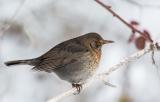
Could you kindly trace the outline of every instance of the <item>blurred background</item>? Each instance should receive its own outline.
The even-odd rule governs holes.
[[[114,40],[116,43],[103,47],[103,53],[100,65],[97,74],[105,71],[125,57],[130,55],[133,53],[138,51],[134,43],[128,43],[128,40],[131,34],[131,30],[113,16],[93,0],[0,0],[0,71],[0,102],[45,102],[49,99],[70,89],[71,85],[67,82],[60,80],[54,73],[50,74],[43,72],[38,72],[31,70],[31,66],[24,65],[20,66],[6,67],[4,64],[5,61],[20,59],[36,58],[46,52],[54,46],[62,41],[91,32],[97,32],[106,39]],[[156,68],[152,63],[151,54],[147,54],[141,58],[121,68],[110,75],[105,79],[116,86],[116,89],[105,85],[100,81],[96,81],[88,88],[78,95],[73,95],[69,97],[62,99],[61,102],[133,102],[160,102],[160,77],[159,68]],[[101,0],[105,3],[112,6],[113,10],[129,22],[133,20],[138,21],[143,29],[147,29],[150,33],[154,41],[160,41],[160,1],[158,0]],[[160,52],[155,53],[156,64],[160,67]]]

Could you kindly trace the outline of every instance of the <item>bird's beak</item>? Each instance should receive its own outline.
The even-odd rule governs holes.
[[[100,42],[102,42],[102,44],[114,43],[114,41],[108,40],[104,40]]]

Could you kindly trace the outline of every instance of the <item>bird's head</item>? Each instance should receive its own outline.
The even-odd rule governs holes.
[[[115,42],[110,40],[105,40],[97,33],[90,33],[83,35],[80,37],[82,41],[80,42],[83,42],[84,46],[88,47],[92,49],[99,49],[100,50],[103,45],[106,44],[107,44]]]

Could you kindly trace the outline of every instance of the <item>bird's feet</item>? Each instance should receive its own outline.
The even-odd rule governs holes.
[[[82,89],[82,85],[80,84],[73,83],[72,86],[72,87],[77,89],[77,93],[75,93],[75,95],[80,93],[81,89]]]

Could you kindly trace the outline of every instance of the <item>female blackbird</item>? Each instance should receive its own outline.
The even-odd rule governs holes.
[[[101,55],[101,51],[102,45],[110,43],[113,43],[113,41],[108,40],[104,40],[99,34],[95,33],[92,32],[69,40],[63,42],[57,45],[50,50],[46,53],[39,57],[31,59],[23,60],[9,61],[4,63],[8,66],[12,65],[25,64],[26,64],[34,66],[33,69],[33,70],[44,71],[49,73],[54,72],[63,80],[65,80],[71,83],[72,83],[72,87],[76,87],[76,88],[79,94],[82,87],[82,83],[83,85],[87,80],[88,79],[93,76],[93,75],[96,71],[97,68],[100,61]]]

